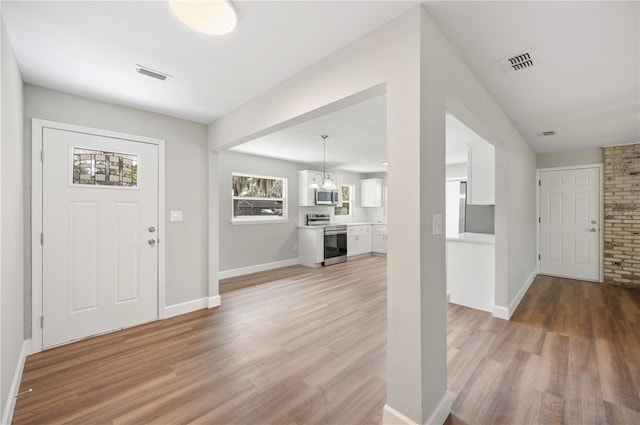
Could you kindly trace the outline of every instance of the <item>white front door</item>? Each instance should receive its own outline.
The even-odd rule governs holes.
[[[158,263],[157,235],[158,219],[158,145],[51,128],[43,128],[42,209],[43,246],[42,271],[43,347],[48,347],[109,331],[157,319]]]
[[[600,225],[599,221],[600,211],[600,172],[598,168],[578,169],[540,172],[540,273],[578,279],[599,280],[600,246]]]

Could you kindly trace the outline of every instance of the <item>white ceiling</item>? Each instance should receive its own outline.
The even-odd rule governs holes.
[[[2,14],[25,81],[33,84],[204,123],[211,122],[414,6],[417,2],[386,1],[234,1],[240,20],[235,31],[225,36],[207,36],[192,31],[174,19],[167,1],[99,1],[2,1]],[[639,2],[588,1],[584,2],[423,2],[449,40],[537,153],[640,141]],[[370,105],[372,117],[366,117],[366,103],[270,136],[273,143],[276,137],[289,138],[290,154],[307,144],[294,160],[317,162],[322,152],[320,134],[329,133],[327,156],[335,166],[374,171],[387,149],[373,146],[385,130],[374,98]],[[497,60],[533,47],[537,56],[535,67],[514,73],[505,73]],[[166,83],[147,78],[134,72],[137,63],[173,75]],[[343,122],[351,113],[351,119],[367,122],[369,128],[351,128]],[[535,133],[554,129],[558,135],[541,139]],[[364,165],[362,146],[371,157]],[[448,134],[455,133],[448,120]]]
[[[529,1],[497,2],[471,1],[467,2],[427,2],[426,7],[450,42],[455,46],[468,65],[510,118],[535,152],[542,153],[608,145],[640,142],[640,1]],[[504,72],[498,61],[504,57],[511,56],[530,48],[535,48],[535,67],[512,73]],[[535,134],[546,130],[556,130],[557,136],[540,137]]]
[[[26,82],[75,94],[148,110],[203,123],[209,123],[234,109],[416,5],[414,1],[234,1],[238,16],[238,25],[232,33],[222,36],[204,35],[188,28],[175,18],[168,1],[2,1],[2,14],[24,78]],[[173,76],[162,82],[135,73],[136,63]]]

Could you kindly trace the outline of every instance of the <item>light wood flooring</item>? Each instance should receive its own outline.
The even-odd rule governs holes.
[[[93,338],[29,356],[19,391],[34,390],[18,398],[13,424],[75,423],[80,424],[159,424],[182,423],[221,424],[380,424],[385,399],[386,259],[371,257],[325,268],[310,269],[299,266],[221,281],[222,306]],[[448,424],[640,424],[640,291],[556,278],[538,276],[511,321],[496,320],[490,314],[450,304],[448,311],[448,361],[449,389],[454,400]]]

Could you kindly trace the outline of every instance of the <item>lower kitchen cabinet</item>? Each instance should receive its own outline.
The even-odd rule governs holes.
[[[358,226],[349,226],[347,230],[348,241],[347,242],[347,257],[371,253],[371,225],[360,225]]]
[[[387,225],[372,225],[372,252],[376,253],[387,254]]]
[[[298,228],[298,252],[301,265],[312,267],[320,266],[324,260],[324,228],[320,226],[317,228]]]

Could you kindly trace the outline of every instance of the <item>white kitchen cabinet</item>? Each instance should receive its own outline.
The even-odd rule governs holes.
[[[495,205],[495,148],[487,142],[470,144],[468,152],[468,171],[467,202],[470,204],[487,205]]]
[[[365,179],[360,181],[361,207],[382,207],[382,186],[383,180],[381,179],[376,178],[372,179]]]
[[[446,244],[446,266],[447,292],[451,303],[489,312],[494,312],[495,282],[495,239],[491,240],[491,235],[466,234],[464,238],[448,238]]]
[[[349,257],[359,255],[367,254],[371,252],[371,225],[358,225],[356,226],[348,226],[347,231],[347,256]]]
[[[315,206],[315,189],[309,188],[309,185],[312,183],[314,176],[323,174],[319,171],[307,170],[299,170],[298,173],[298,206]]]
[[[377,253],[383,254],[387,254],[387,225],[372,225],[372,252]]]
[[[322,180],[322,171],[306,170],[298,170],[298,206],[315,206],[315,189],[309,187],[315,177],[318,184],[320,185]],[[335,182],[339,197],[339,203],[342,203],[342,194],[341,187],[343,183],[343,175],[338,175],[330,174],[331,179]]]
[[[300,264],[310,267],[316,267],[321,265],[324,260],[324,227],[320,226],[316,228],[298,227],[298,251]]]

